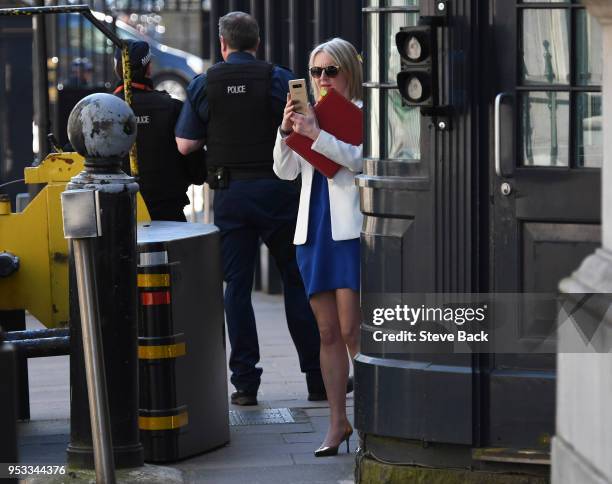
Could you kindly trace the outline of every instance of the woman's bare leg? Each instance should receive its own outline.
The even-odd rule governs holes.
[[[342,338],[348,349],[351,359],[354,359],[360,348],[360,320],[361,316],[360,312],[359,293],[351,289],[346,288],[336,289],[336,303],[338,310],[338,315]]]
[[[323,446],[336,446],[342,438],[348,423],[346,412],[346,389],[349,367],[345,344],[342,337],[338,315],[338,309],[336,303],[336,296],[333,291],[318,293],[311,297],[310,301],[319,329],[321,342],[320,351],[320,357],[321,369],[330,408],[330,424]]]

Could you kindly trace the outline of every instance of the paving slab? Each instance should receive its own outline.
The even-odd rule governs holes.
[[[327,457],[320,457],[318,458],[314,456],[313,452],[298,452],[291,454],[295,464],[303,464],[324,465],[335,466],[339,464],[339,462],[344,462],[348,464],[354,464],[355,458],[354,453],[346,453],[346,448],[344,443],[341,447],[337,456]],[[350,445],[353,450],[356,448],[356,437],[353,442],[352,438]]]
[[[284,442],[289,444],[300,443],[306,443],[313,444],[310,448],[316,448],[320,445],[321,441],[320,434],[313,432],[304,432],[302,433],[290,433],[282,434],[282,438]]]
[[[201,484],[232,484],[246,482],[250,484],[285,484],[289,483],[296,484],[353,484],[353,463],[339,463],[334,466],[313,464],[307,465],[293,465],[274,467],[259,467],[256,472],[251,472],[247,477],[241,469],[224,469],[208,470],[206,472],[186,473],[186,481]]]

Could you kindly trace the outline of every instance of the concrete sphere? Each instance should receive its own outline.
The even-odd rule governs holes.
[[[96,93],[83,98],[73,109],[68,120],[68,137],[74,149],[80,154],[88,159],[103,158],[123,158],[127,156],[136,138],[137,129],[136,118],[132,110],[127,103],[114,95],[102,93]]]

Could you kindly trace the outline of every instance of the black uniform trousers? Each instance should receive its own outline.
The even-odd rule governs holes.
[[[295,183],[271,178],[256,179],[231,181],[229,188],[216,190],[214,196],[214,212],[215,222],[221,232],[223,268],[226,285],[224,301],[231,351],[229,364],[231,372],[231,382],[238,390],[253,394],[258,391],[262,369],[256,366],[260,359],[257,331],[251,296],[258,245],[260,238],[267,245],[280,271],[283,284],[285,311],[289,330],[298,353],[301,371],[305,372],[310,392],[322,391],[323,386],[320,371],[319,352],[320,340],[315,318],[310,307],[297,264],[293,242],[300,190]]]

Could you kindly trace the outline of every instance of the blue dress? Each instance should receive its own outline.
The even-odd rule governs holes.
[[[360,276],[360,243],[359,238],[340,241],[333,241],[331,231],[330,200],[327,179],[318,171],[314,170],[311,192],[309,211],[307,240],[305,244],[297,246],[297,260],[307,294],[309,298],[316,293],[341,288],[350,288],[359,292]]]

